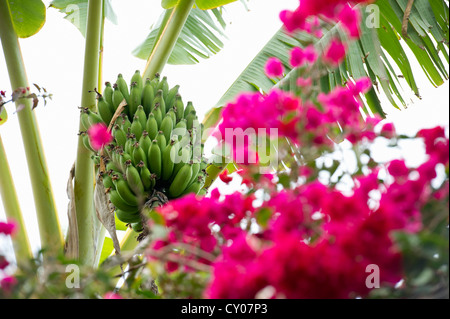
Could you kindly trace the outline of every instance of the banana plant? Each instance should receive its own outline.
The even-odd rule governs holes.
[[[63,251],[63,240],[55,204],[50,180],[41,139],[32,107],[32,101],[27,98],[15,98],[17,113],[21,131],[34,197],[42,246],[54,254]],[[0,5],[0,36],[10,79],[12,91],[23,96],[27,94],[30,89],[25,67],[20,48],[19,39],[29,37],[37,33],[44,25],[46,14],[45,5],[40,1],[15,1],[1,0]],[[20,249],[15,250],[18,261],[28,257],[30,252],[15,192],[10,188],[13,184],[8,185],[2,185],[1,189],[4,202],[7,202],[7,216],[16,219],[19,224],[20,242]],[[5,174],[2,178],[2,184],[10,179],[3,146],[0,145],[1,151],[2,170]]]

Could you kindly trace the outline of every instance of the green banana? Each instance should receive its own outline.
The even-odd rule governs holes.
[[[122,151],[119,155],[118,157],[119,163],[118,161],[121,171],[124,172],[126,171],[126,164],[127,162],[132,160],[132,156],[128,153]]]
[[[154,115],[156,121],[158,125],[159,128],[161,125],[163,115],[162,114],[161,108],[159,103],[157,103],[152,111],[152,112]]]
[[[139,212],[136,208],[136,211],[132,212],[120,210],[121,209],[116,209],[116,211],[115,212],[118,219],[123,222],[129,224],[139,223],[141,219],[141,217]]]
[[[143,130],[143,128],[140,121],[139,120],[137,116],[135,116],[132,123],[131,128],[131,133],[134,134],[136,139],[138,140],[141,138]]]
[[[94,151],[90,143],[90,139],[88,135],[86,134],[85,133],[82,137],[82,140],[83,144],[85,147],[87,149],[94,153],[96,153],[96,151]]]
[[[126,179],[129,186],[132,191],[139,197],[143,196],[145,191],[140,175],[137,169],[137,168],[132,165],[128,165],[126,171]]]
[[[162,121],[160,129],[163,133],[166,141],[169,141],[171,138],[171,134],[173,130],[173,122],[172,117],[168,114],[166,114],[166,115]]]
[[[88,111],[88,118],[90,125],[91,126],[96,124],[100,124],[105,122],[103,120],[97,113],[90,111]]]
[[[130,128],[132,123],[131,122],[126,114],[122,113],[121,115],[122,121],[120,124],[123,131],[127,134]]]
[[[185,190],[192,176],[192,169],[191,165],[187,164],[185,164],[179,171],[176,175],[174,179],[169,188],[169,192],[168,193],[170,197],[175,198],[181,195]]]
[[[103,178],[103,184],[106,190],[107,189],[115,190],[115,186],[113,182],[112,177],[108,175],[104,175]]]
[[[144,149],[140,146],[139,142],[136,142],[134,146],[134,149],[132,155],[132,161],[134,165],[138,165],[141,161],[146,165],[147,161],[147,155],[144,151]]]
[[[153,107],[153,102],[155,95],[155,93],[152,85],[151,84],[151,80],[147,79],[143,89],[142,92],[142,99],[141,99],[144,110],[147,115],[149,115]]]
[[[158,90],[155,95],[155,97],[153,101],[153,106],[154,104],[155,108],[158,103],[163,117],[165,115],[167,111],[165,101],[163,96],[163,92],[162,90]]]
[[[119,177],[115,182],[117,192],[120,197],[124,202],[130,206],[135,206],[136,208],[139,204],[139,201],[137,196],[130,187],[129,183],[123,178]],[[125,209],[119,207],[120,209],[125,210]]]
[[[182,167],[189,164],[190,158],[190,147],[191,146],[187,145],[179,149],[179,154],[178,152],[179,157],[177,162],[175,162],[175,164],[173,172],[171,178],[172,183],[174,179]]]
[[[117,172],[121,170],[120,169],[112,159],[111,161],[109,161],[106,165],[106,170],[109,171],[113,171]]]
[[[200,163],[196,163],[191,161],[190,166],[191,164],[192,170],[192,175],[191,179],[188,184],[189,187],[198,177],[200,170]]]
[[[108,127],[112,119],[114,113],[112,113],[111,108],[108,103],[103,97],[99,97],[97,107],[98,113],[101,118]]]
[[[162,168],[162,162],[161,151],[157,141],[155,139],[149,149],[148,160],[148,166],[151,172],[155,174],[159,180],[160,176],[161,178]]]
[[[105,100],[111,107],[111,111],[113,112],[116,110],[112,107],[114,106],[112,98],[114,90],[110,82],[106,82],[105,85],[104,91],[103,92],[103,96]]]
[[[126,133],[116,124],[113,128],[112,133],[118,146],[124,147],[127,139]]]
[[[142,126],[143,129],[147,128],[146,127],[147,120],[147,116],[144,110],[142,105],[139,105],[135,114],[137,117]]]
[[[141,92],[143,88],[143,80],[142,78],[139,70],[136,70],[131,79],[130,83],[136,83]]]
[[[157,134],[156,140],[161,151],[162,152],[163,152],[167,145],[167,141],[163,132],[164,131],[159,131],[158,136]]]
[[[132,223],[131,222],[131,227],[134,231],[138,233],[143,231],[144,229],[142,222],[143,221],[138,221],[140,222]]]
[[[117,183],[116,186],[116,190],[111,190],[109,193],[109,197],[112,204],[118,209],[122,210],[126,212],[134,212],[138,210],[138,209],[137,205],[132,205],[125,201],[122,196],[121,197],[119,191],[120,193],[121,188],[123,188],[122,184]],[[122,181],[126,183],[125,181],[121,180]]]
[[[84,130],[88,130],[89,129],[91,125],[89,121],[89,116],[87,111],[83,109],[81,111],[80,117],[80,121],[82,125],[84,128]]]
[[[171,141],[162,154],[162,175],[161,179],[164,181],[168,181],[172,175],[175,166],[174,162],[177,150],[177,148],[175,145],[176,141],[172,140]]]
[[[128,104],[129,104],[129,99],[130,95],[128,89],[128,85],[126,81],[124,79],[122,74],[118,74],[118,76],[116,82],[117,85],[120,91]]]
[[[157,122],[153,113],[150,113],[146,125],[146,130],[148,133],[151,140],[154,140],[156,137],[159,131],[159,127]]]
[[[151,173],[149,169],[145,166],[144,166],[140,168],[140,175],[142,182],[144,186],[145,191],[150,191],[152,188],[152,182]]]
[[[173,106],[167,113],[166,116],[169,115],[171,117],[173,125],[173,127],[175,127],[177,123],[175,109]]]
[[[126,154],[131,155],[133,151],[133,146],[136,142],[136,139],[135,139],[133,134],[131,134],[131,135],[127,137],[127,141],[126,141],[124,149]]]
[[[190,130],[194,128],[195,123],[194,123],[197,119],[196,113],[197,112],[193,111],[189,113],[186,118],[187,122],[187,129]]]
[[[133,82],[130,87],[130,94],[128,106],[129,106],[129,116],[133,119],[136,112],[138,107],[141,103],[142,95],[142,89],[140,89],[137,83]]]
[[[155,92],[156,92],[158,86],[160,81],[160,74],[158,73],[156,73],[154,77],[151,81],[151,84]]]
[[[145,153],[146,154],[148,154],[148,151],[151,145],[152,141],[151,137],[150,139],[148,132],[144,130],[141,137],[139,141],[140,146],[141,146]]]
[[[124,100],[124,96],[120,90],[117,83],[115,83],[113,87],[113,90],[112,101],[114,109],[117,110],[117,109],[122,101]]]
[[[176,116],[177,122],[182,121],[180,120],[184,118],[184,110],[185,110],[183,101],[182,100],[181,95],[177,94],[175,97],[174,105],[176,110]]]
[[[186,189],[182,194],[182,195],[186,195],[190,193],[199,194],[200,191],[204,185],[204,181],[201,180],[203,179],[199,179],[196,181],[186,188]]]
[[[166,76],[164,76],[162,80],[159,83],[157,89],[157,91],[160,90],[162,91],[162,95],[163,99],[166,99],[168,95],[169,90],[169,86],[168,81]]]
[[[177,85],[176,86],[170,89],[165,100],[166,104],[166,105],[168,108],[172,108],[175,104],[176,98],[176,96],[180,96],[178,93],[180,87],[181,86]]]
[[[189,114],[193,111],[195,111],[195,109],[191,101],[189,101],[186,106],[185,108],[183,117],[186,118],[187,118],[188,114]]]

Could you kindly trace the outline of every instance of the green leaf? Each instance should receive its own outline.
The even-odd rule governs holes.
[[[169,9],[174,7],[178,2],[178,0],[162,0],[161,5],[164,9]]]
[[[5,107],[3,106],[1,106],[0,109],[0,125],[3,125],[8,119],[8,115]]]
[[[99,262],[100,265],[104,261],[110,256],[114,249],[113,242],[111,238],[107,237],[105,237],[103,244],[103,245]]]
[[[12,17],[14,28],[18,37],[21,38],[27,38],[32,36],[38,32],[42,28],[45,23],[46,19],[46,9],[44,3],[40,0],[9,0],[9,5]]]
[[[289,66],[289,50],[296,46],[302,46],[303,40],[289,35],[282,28],[275,33],[275,34],[255,57],[234,82],[218,102],[216,106],[220,107],[231,101],[242,92],[254,92],[260,90],[267,93],[276,83],[265,75],[264,68],[267,59],[271,57],[278,57],[283,64],[288,73],[291,69]]]
[[[223,20],[218,9],[208,11],[204,11],[194,8],[190,13],[172,52],[167,63],[174,65],[186,65],[199,63],[199,59],[207,59],[212,55],[218,53],[224,46],[222,39],[225,38]],[[161,15],[158,21],[142,44],[133,50],[133,55],[142,59],[147,60],[151,53],[167,21],[168,17],[168,11]]]
[[[225,5],[234,2],[238,0],[196,0],[196,5],[199,9],[204,10],[214,9]]]
[[[86,35],[87,19],[88,0],[53,0],[49,6],[57,9],[62,13],[67,14],[64,18],[70,22],[82,33],[83,37],[87,36]],[[110,21],[114,24],[118,24],[116,13],[115,13],[111,4],[111,0],[104,0],[104,17]]]

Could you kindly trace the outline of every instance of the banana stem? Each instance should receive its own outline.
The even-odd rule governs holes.
[[[170,56],[183,27],[196,0],[180,0],[179,2],[172,11],[159,39],[154,48],[147,62],[147,64],[143,74],[144,79],[148,78],[152,79],[156,73],[161,73]]]
[[[16,224],[17,230],[12,239],[16,261],[18,265],[26,263],[30,259],[32,258],[32,253],[24,224],[22,213],[10,169],[8,163],[1,136],[0,137],[0,193],[5,211],[8,220],[13,220]]]
[[[53,196],[50,179],[37,123],[30,99],[21,99],[16,102],[16,107],[20,109],[17,114],[26,155],[28,168],[32,185],[42,247],[50,254],[56,254],[62,252],[63,246],[63,238],[58,218],[56,207]],[[0,0],[0,35],[12,89],[13,91],[19,88],[27,88],[29,85],[18,39],[13,26],[9,5],[7,0]]]
[[[90,151],[84,147],[81,135],[78,142],[77,156],[75,166],[75,173],[74,188],[79,240],[79,260],[83,264],[94,266],[97,247],[97,239],[99,234],[97,219],[93,203],[94,181],[94,167]],[[96,109],[96,94],[91,91],[98,85],[100,39],[102,20],[102,8],[103,0],[89,0],[88,5],[88,11],[85,53],[81,107],[86,107],[92,110]],[[87,129],[80,123],[80,131]]]

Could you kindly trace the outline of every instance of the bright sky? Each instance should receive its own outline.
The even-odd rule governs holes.
[[[41,103],[35,111],[39,125],[55,198],[63,231],[67,230],[67,203],[66,186],[70,169],[76,156],[79,111],[84,54],[84,39],[76,28],[63,18],[62,14],[53,9],[48,9],[46,24],[38,34],[20,42],[30,83],[35,83],[53,93],[53,99],[45,107]],[[229,23],[226,31],[228,39],[225,43],[225,48],[217,55],[194,66],[167,66],[162,75],[167,75],[171,86],[177,84],[181,86],[180,91],[185,101],[192,100],[200,118],[215,104],[242,71],[281,25],[277,14],[283,9],[294,9],[298,4],[298,0],[273,1],[269,0],[259,0],[249,2],[249,13],[239,1],[226,7],[226,18]],[[131,51],[144,40],[151,26],[162,12],[158,0],[140,0],[124,1],[114,0],[113,3],[119,22],[117,26],[107,22],[106,26],[105,45],[104,80],[114,82],[119,72],[128,80],[136,69],[144,70],[145,61],[132,57]],[[407,110],[398,111],[387,106],[388,117],[401,133],[413,134],[422,128],[449,124],[449,93],[448,82],[437,90],[431,86],[417,63],[412,64],[423,99],[419,100],[411,94],[411,103]],[[12,105],[8,105],[9,119],[7,123],[0,127],[0,132],[8,157],[33,249],[37,250],[39,246],[39,239],[32,192],[17,117],[13,112]],[[0,53],[0,89],[11,92],[4,56]],[[414,146],[406,146],[413,159],[416,153]],[[0,200],[0,221],[5,219],[4,210]],[[50,1],[43,1],[48,5]],[[5,243],[0,240],[0,245]],[[405,84],[404,89],[408,92]]]

